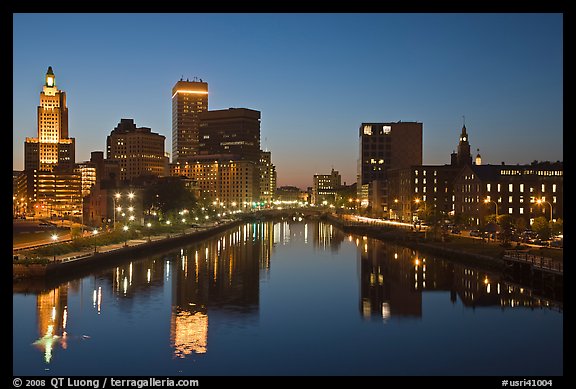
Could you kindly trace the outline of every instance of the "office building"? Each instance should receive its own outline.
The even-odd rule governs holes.
[[[40,97],[40,104],[37,108],[37,121],[38,125],[36,138],[27,137],[25,141],[25,170],[52,170],[54,166],[66,164],[71,165],[75,163],[75,138],[69,138],[68,125],[68,109],[66,103],[66,93],[57,88],[56,83],[55,76],[50,65],[45,76],[45,82]]]
[[[208,109],[208,83],[195,79],[192,81],[180,79],[172,89],[172,162],[184,162],[198,154],[199,136],[199,120],[198,115]]]
[[[400,121],[384,123],[362,123],[359,129],[359,153],[357,183],[357,196],[360,201],[361,206],[366,207],[371,206],[372,212],[379,215],[387,214],[390,201],[387,190],[388,182],[388,173],[390,169],[404,168],[422,164],[422,145],[423,127],[421,122],[405,122]]]
[[[272,163],[271,158],[271,151],[261,151],[260,164],[259,162],[260,174],[260,201],[265,203],[266,205],[270,205],[274,201],[277,182],[277,176],[275,167]]]
[[[313,183],[311,200],[311,204],[318,205],[334,204],[337,199],[337,193],[341,185],[341,176],[338,171],[332,169],[330,174],[317,174],[313,176]]]
[[[235,156],[235,159],[244,159],[254,161],[259,161],[261,152],[260,147],[260,119],[261,115],[260,111],[243,108],[230,108],[225,110],[216,110],[206,111],[197,115],[200,121],[199,138],[199,145],[198,149],[200,155],[230,154]]]
[[[119,162],[120,172],[119,180],[124,181],[129,181],[139,176],[143,175],[162,176],[167,175],[168,163],[168,159],[165,154],[164,148],[165,136],[152,132],[150,128],[146,127],[136,127],[133,119],[121,119],[120,123],[111,132],[107,139],[107,159],[115,160]]]
[[[484,225],[486,215],[509,215],[515,223],[519,219],[524,219],[525,226],[529,226],[536,217],[542,216],[549,220],[563,219],[563,162],[535,162],[528,165],[507,165],[503,163],[499,165],[466,165],[454,179],[454,203],[455,213],[460,215],[464,222],[474,225]]]

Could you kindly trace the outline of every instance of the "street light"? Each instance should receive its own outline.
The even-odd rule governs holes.
[[[97,253],[97,243],[98,242],[94,241],[94,253]],[[98,233],[98,230],[96,229],[95,228],[92,232],[94,238]]]
[[[58,238],[58,235],[56,234],[52,234],[51,238],[53,242],[56,242]],[[54,246],[54,261],[56,261],[56,246]]]
[[[498,222],[498,205],[496,201],[489,199],[491,198],[486,198],[485,200],[484,198],[484,203],[489,204],[487,203],[491,202],[495,204],[496,213],[496,222]]]
[[[414,198],[414,202],[418,205],[417,213],[419,209],[419,205],[421,201],[424,205],[424,211],[426,214],[426,202],[421,200],[420,198],[416,198],[415,200]]]
[[[540,199],[538,199],[536,200],[537,204],[542,205],[544,203],[548,203],[546,204],[550,205],[550,220],[551,222],[553,217],[553,213],[552,204],[550,202]]]
[[[114,208],[113,217],[113,230],[115,230],[116,216],[116,200],[119,200],[121,196],[121,194],[120,193],[116,193],[113,198],[113,204]]]
[[[128,225],[124,225],[123,227],[123,231],[126,233],[125,238],[125,243],[124,245],[126,248],[127,244],[127,233],[129,229]]]

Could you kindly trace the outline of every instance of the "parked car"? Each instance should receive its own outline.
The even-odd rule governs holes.
[[[461,233],[460,229],[459,229],[455,227],[451,229],[451,233],[454,234],[459,234]]]
[[[561,239],[556,239],[551,241],[550,243],[550,247],[564,248],[563,247],[563,238]]]
[[[472,229],[474,230],[470,230],[470,236],[480,237],[482,234],[480,230],[478,229]]]

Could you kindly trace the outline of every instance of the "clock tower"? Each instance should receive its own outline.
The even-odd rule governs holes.
[[[451,153],[451,165],[461,166],[468,165],[472,165],[472,156],[470,150],[470,145],[466,127],[464,123],[463,125],[459,139],[459,143],[456,152]]]

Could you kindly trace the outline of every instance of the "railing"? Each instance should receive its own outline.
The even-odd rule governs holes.
[[[535,255],[525,252],[521,252],[514,250],[507,250],[504,256],[504,259],[512,260],[513,261],[522,263],[531,264],[534,268],[556,272],[563,274],[563,263],[554,259]]]

